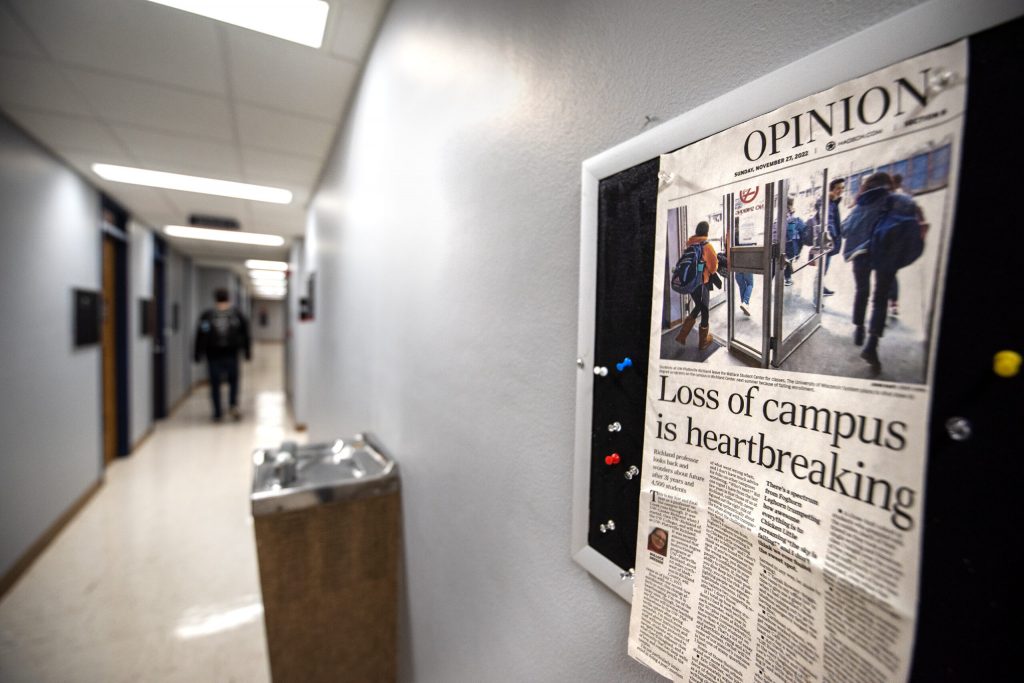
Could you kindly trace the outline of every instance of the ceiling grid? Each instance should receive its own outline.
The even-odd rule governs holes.
[[[140,221],[158,230],[168,224],[185,224],[192,213],[223,215],[239,220],[243,230],[277,234],[289,239],[304,232],[304,207],[314,189],[389,0],[329,0],[330,10],[322,48],[314,49],[142,0],[0,0],[0,111],[130,211]],[[92,163],[108,163],[280,187],[291,191],[295,198],[288,206],[102,181],[91,169]],[[171,239],[181,251],[194,256],[251,256],[252,248]]]

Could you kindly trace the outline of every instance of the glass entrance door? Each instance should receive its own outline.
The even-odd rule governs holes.
[[[763,367],[779,367],[820,325],[822,286],[825,256],[828,250],[825,222],[827,213],[826,176],[822,171],[805,176],[748,188],[725,195],[723,201],[724,224],[730,227],[725,236],[729,270],[728,299],[728,342],[730,351]]]
[[[772,338],[772,367],[779,367],[820,326],[825,255],[825,221],[827,217],[826,174],[821,170],[799,177],[795,177],[776,183],[773,212],[777,229],[773,231],[775,268],[774,287],[775,302]]]
[[[728,292],[728,343],[730,352],[746,358],[763,367],[767,367],[770,359],[771,315],[773,300],[771,294],[772,245],[771,238],[771,199],[774,188],[770,185],[756,186],[725,195],[722,200],[723,224],[729,227],[724,238],[728,265],[728,281],[725,288]]]

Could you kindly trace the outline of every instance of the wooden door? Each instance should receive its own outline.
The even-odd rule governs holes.
[[[117,457],[118,451],[117,353],[116,342],[117,321],[116,316],[116,265],[117,247],[113,239],[105,236],[103,240],[103,255],[102,259],[103,277],[102,291],[103,311],[101,338],[102,346],[103,422],[104,464],[109,463]]]

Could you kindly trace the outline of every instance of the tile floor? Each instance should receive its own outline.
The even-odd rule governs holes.
[[[283,353],[281,345],[257,344],[252,363],[244,365],[241,404],[245,418],[240,422],[211,423],[207,389],[196,390],[129,458],[116,461],[107,470],[105,484],[0,603],[0,681],[6,683],[167,681],[268,682],[269,677],[256,558],[248,498],[252,449],[297,437],[291,430],[283,390]]]

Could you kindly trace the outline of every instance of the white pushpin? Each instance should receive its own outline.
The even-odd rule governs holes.
[[[595,375],[603,377],[608,375],[608,371],[607,367],[601,366],[595,366],[593,371]]]
[[[620,422],[616,421],[608,425],[608,432],[617,432],[621,431],[622,427]]]

